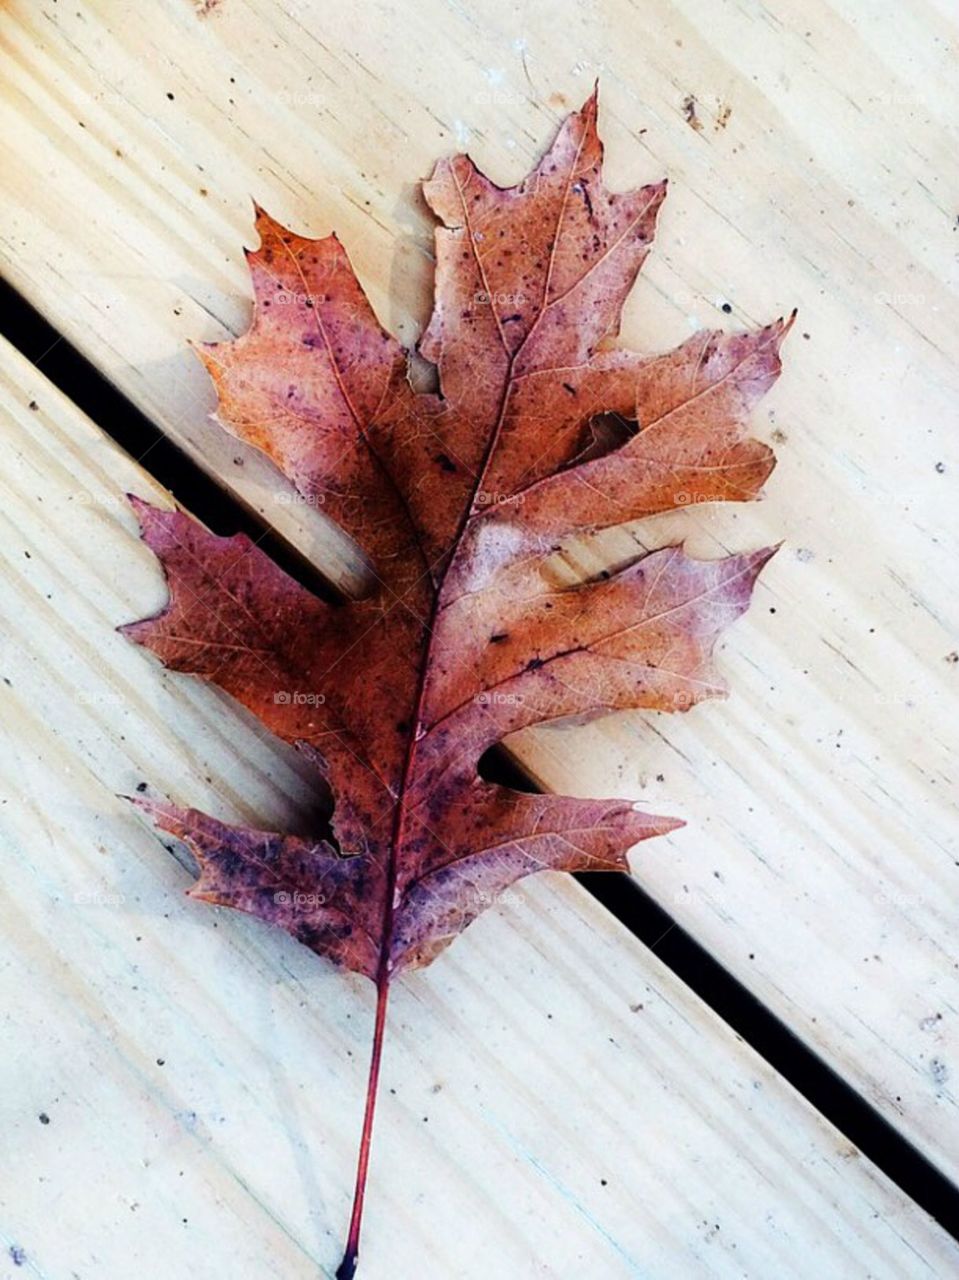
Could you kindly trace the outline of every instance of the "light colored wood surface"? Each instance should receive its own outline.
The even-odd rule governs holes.
[[[683,813],[690,826],[637,859],[639,878],[707,946],[941,1166],[955,1173],[959,1128],[955,1104],[957,972],[954,958],[956,687],[955,505],[957,158],[958,91],[949,61],[956,20],[947,6],[837,3],[543,5],[516,13],[511,5],[342,8],[224,0],[204,17],[190,3],[57,5],[11,3],[0,19],[5,85],[0,104],[5,191],[0,196],[0,251],[4,273],[145,410],[296,541],[337,581],[350,582],[350,551],[284,496],[281,480],[204,420],[213,398],[185,343],[245,328],[249,291],[239,246],[250,234],[249,195],[304,232],[339,230],[384,322],[411,341],[428,314],[430,223],[411,186],[437,155],[464,145],[497,180],[514,181],[598,74],[612,181],[623,186],[669,174],[672,186],[655,250],[630,306],[623,341],[661,349],[700,323],[755,323],[799,304],[784,377],[756,426],[779,443],[781,462],[764,505],[744,511],[701,509],[638,531],[646,546],[683,532],[700,555],[787,538],[765,577],[754,612],[732,632],[722,659],[735,699],[682,717],[620,717],[575,733],[539,733],[518,746],[532,772],[559,789],[639,795],[660,811]],[[612,558],[636,547],[624,533],[602,547]],[[688,95],[696,95],[699,131],[686,121]]]
[[[0,246],[4,272],[135,401],[343,584],[351,581],[350,555],[261,462],[206,421],[212,394],[186,343],[244,329],[250,292],[239,246],[251,236],[250,195],[303,232],[339,230],[383,320],[411,341],[429,312],[430,222],[411,185],[438,155],[464,145],[497,180],[515,180],[598,74],[611,179],[620,186],[669,174],[672,185],[655,250],[629,307],[624,341],[661,349],[699,323],[761,322],[797,303],[801,319],[787,346],[787,372],[756,424],[781,447],[767,502],[746,511],[702,509],[642,529],[647,546],[682,532],[700,555],[786,538],[786,546],[765,574],[752,615],[732,632],[723,659],[735,700],[681,717],[621,717],[573,734],[536,734],[518,748],[531,771],[557,789],[633,794],[690,820],[684,832],[643,852],[636,873],[678,919],[949,1173],[957,1172],[957,985],[951,904],[955,901],[956,609],[956,276],[959,89],[949,63],[955,16],[947,6],[842,3],[542,5],[516,12],[510,4],[341,7],[224,0],[203,17],[189,2],[8,5],[0,23],[5,78]],[[625,533],[603,544],[606,557],[636,548]],[[701,130],[685,120],[692,93]]]
[[[278,931],[183,898],[189,875],[119,797],[144,782],[228,819],[303,825],[310,791],[295,758],[211,687],[167,673],[113,628],[160,605],[165,589],[122,495],[128,488],[161,503],[167,496],[21,358],[0,346],[2,733],[0,740],[0,847],[5,926],[0,946],[6,1052],[0,1074],[3,1124],[18,1171],[0,1195],[0,1233],[37,1276],[168,1279],[186,1276],[308,1277],[332,1274],[348,1204],[371,1025],[370,985],[328,967]],[[959,1266],[959,1249],[570,880],[544,877],[508,894],[434,968],[401,982],[392,1014],[362,1273],[372,1280],[474,1280],[498,1274],[551,1277],[838,1276],[896,1280],[945,1276]]]

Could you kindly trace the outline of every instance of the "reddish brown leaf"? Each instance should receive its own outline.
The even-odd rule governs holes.
[[[249,255],[257,308],[248,334],[201,352],[218,390],[221,423],[268,454],[299,490],[354,537],[372,565],[376,588],[362,600],[325,605],[283,573],[245,537],[217,538],[189,518],[133,499],[145,538],[164,566],[171,596],[160,615],[124,628],[169,666],[213,680],[316,763],[335,796],[331,838],[310,840],[227,826],[192,810],[143,804],[159,825],[192,846],[202,872],[192,894],[277,923],[321,955],[374,979],[379,999],[353,1218],[340,1277],[354,1274],[388,988],[397,971],[427,964],[504,889],[534,871],[625,869],[630,846],[681,824],[620,802],[521,794],[480,779],[476,766],[484,751],[524,726],[624,708],[676,711],[725,691],[710,659],[717,636],[747,607],[755,579],[772,550],[702,562],[667,546],[598,581],[560,589],[543,574],[543,558],[570,536],[698,502],[754,499],[774,463],[768,447],[747,437],[747,414],[780,373],[778,349],[791,321],[740,334],[700,333],[666,356],[643,357],[613,346],[624,301],[649,249],[666,182],[617,195],[604,188],[595,96],[569,118],[535,171],[515,188],[497,188],[463,156],[439,163],[423,190],[437,218],[435,304],[420,350],[438,369],[439,393],[417,394],[407,378],[408,354],[380,326],[336,237],[308,241],[257,212],[260,247]],[[631,419],[638,430],[612,433],[593,429],[603,413]]]

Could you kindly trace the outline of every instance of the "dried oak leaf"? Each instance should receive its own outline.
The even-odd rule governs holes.
[[[624,301],[649,250],[666,182],[613,194],[603,184],[596,94],[565,122],[537,168],[515,188],[496,187],[464,155],[440,162],[422,190],[438,219],[434,311],[418,350],[437,370],[439,393],[417,393],[408,379],[408,353],[380,325],[338,240],[297,237],[258,210],[259,248],[249,255],[256,301],[252,327],[239,340],[206,346],[200,353],[216,385],[222,426],[265,452],[298,489],[353,537],[372,564],[376,587],[364,598],[329,606],[291,579],[244,536],[217,538],[186,516],[134,500],[145,539],[165,567],[170,596],[162,613],[123,629],[169,666],[214,681],[317,763],[335,795],[331,842],[227,826],[196,811],[142,802],[159,825],[191,846],[201,870],[192,895],[278,923],[317,953],[375,980],[378,995],[375,1041],[353,1222],[340,1276],[353,1275],[388,988],[397,971],[427,964],[505,888],[533,871],[626,870],[630,846],[682,824],[623,802],[518,793],[480,778],[476,764],[485,750],[525,726],[622,708],[683,709],[724,691],[710,660],[716,637],[747,607],[755,580],[771,549],[702,562],[669,545],[600,580],[560,589],[543,577],[543,561],[565,538],[696,502],[752,499],[775,464],[769,447],[747,437],[747,414],[780,373],[779,348],[789,321],[742,333],[701,332],[665,356],[642,356],[614,345]],[[604,413],[634,421],[639,430],[612,441],[590,427]]]

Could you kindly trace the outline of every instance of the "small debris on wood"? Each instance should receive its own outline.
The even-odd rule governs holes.
[[[697,113],[697,102],[694,95],[690,94],[683,100],[682,108],[683,114],[687,124],[697,132],[703,132],[703,125]]]

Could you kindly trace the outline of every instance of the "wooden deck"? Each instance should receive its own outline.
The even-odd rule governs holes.
[[[618,715],[584,728],[526,732],[512,750],[542,785],[576,794],[627,794],[688,818],[687,828],[637,852],[636,879],[713,955],[946,1175],[959,1180],[956,774],[959,613],[957,585],[959,148],[956,15],[946,4],[698,3],[509,4],[328,6],[303,0],[13,1],[0,11],[0,269],[6,279],[165,433],[345,590],[357,581],[353,548],[290,494],[270,466],[207,420],[213,393],[186,343],[243,331],[249,315],[250,196],[302,232],[339,231],[384,323],[412,342],[429,310],[431,223],[412,186],[438,155],[466,147],[495,179],[515,181],[598,74],[613,184],[671,178],[656,247],[629,306],[624,342],[662,349],[701,324],[757,323],[799,305],[783,378],[755,422],[781,456],[765,502],[745,511],[702,508],[616,533],[568,557],[574,573],[681,532],[698,555],[787,540],[720,656],[734,696],[684,717]],[[164,500],[145,455],[135,462],[8,343],[0,345],[0,694],[0,843],[5,914],[0,969],[6,1035],[0,1099],[15,1174],[0,1193],[0,1276],[125,1280],[332,1275],[346,1219],[370,1033],[370,992],[256,922],[186,902],[187,872],[117,796],[142,783],[226,819],[294,827],[305,815],[309,783],[297,759],[212,688],[168,673],[113,631],[163,601],[160,571],[137,539],[124,491]],[[553,876],[511,890],[434,968],[401,984],[392,1016],[362,1269],[369,1280],[614,1277],[948,1277],[959,1271],[959,1246],[578,885]]]

